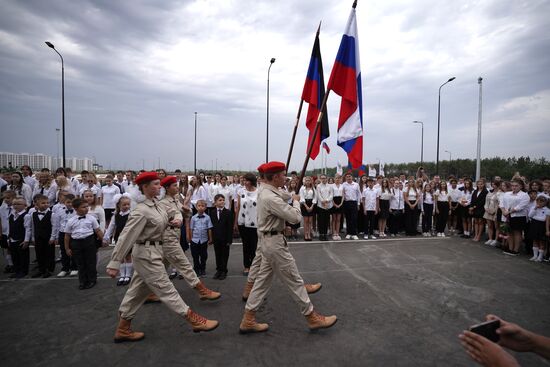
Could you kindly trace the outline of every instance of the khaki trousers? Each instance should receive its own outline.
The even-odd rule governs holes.
[[[313,306],[305,289],[303,280],[298,271],[295,261],[288,248],[286,241],[282,235],[270,236],[265,236],[260,233],[261,251],[262,258],[261,264],[245,308],[251,311],[257,311],[270,288],[275,273],[287,287],[291,293],[292,298],[299,304],[302,314],[307,315],[312,312]]]
[[[163,262],[163,256],[162,245],[158,244],[149,244],[141,245],[135,244],[132,251],[133,265],[135,270],[128,289],[119,308],[119,311],[123,319],[129,320],[133,319],[135,315],[151,291],[170,309],[179,315],[184,317],[189,309],[188,305],[184,302],[168,277]]]
[[[179,241],[164,241],[162,247],[164,259],[170,263],[184,278],[187,282],[192,288],[196,287],[200,282],[192,266],[180,245]]]
[[[257,249],[252,263],[249,269],[249,273],[247,279],[248,282],[255,282],[256,279],[260,270],[260,268],[262,261],[262,255],[261,251],[262,239],[261,235],[259,235]]]

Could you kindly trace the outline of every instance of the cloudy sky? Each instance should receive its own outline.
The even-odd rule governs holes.
[[[325,77],[327,81],[353,1],[329,0],[280,0],[112,1],[0,0],[0,151],[57,153],[56,129],[61,125],[60,59],[43,41],[51,41],[65,58],[67,156],[93,157],[107,168],[157,168],[159,159],[163,168],[193,169],[194,112],[198,111],[198,167],[252,169],[265,159],[266,107],[266,81],[270,58],[275,57],[270,80],[270,159],[285,160],[317,26],[322,19],[321,44]],[[477,1],[399,0],[359,0],[357,15],[360,44],[364,110],[364,161],[406,162],[420,160],[420,126],[411,122],[418,119],[425,122],[424,160],[435,160],[436,151],[438,87],[454,75],[456,80],[442,87],[440,157],[447,160],[449,150],[454,158],[475,158],[477,133],[479,86],[476,78],[483,76],[483,135],[482,156],[550,156],[550,2],[546,0],[481,0]],[[330,129],[328,166],[348,160],[335,141],[340,98],[332,94],[328,103]],[[291,168],[301,167],[305,155],[307,130],[301,121]],[[321,167],[320,157],[308,167]]]

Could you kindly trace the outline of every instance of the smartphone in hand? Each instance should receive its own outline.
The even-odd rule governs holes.
[[[499,339],[499,335],[495,331],[500,328],[500,320],[492,320],[474,325],[470,327],[470,331],[486,338],[495,343],[498,343]]]

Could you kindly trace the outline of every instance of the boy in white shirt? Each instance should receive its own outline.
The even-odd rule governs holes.
[[[377,225],[376,216],[379,211],[379,203],[380,191],[374,188],[374,182],[372,178],[367,178],[367,187],[364,188],[362,195],[364,211],[366,217],[365,220],[364,239],[377,239],[374,235],[374,231]]]

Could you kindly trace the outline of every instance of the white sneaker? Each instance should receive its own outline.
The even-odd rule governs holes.
[[[359,239],[357,235],[352,235],[351,238],[353,240],[358,240]]]
[[[57,276],[58,277],[64,277],[69,273],[65,271],[62,271],[58,273]]]
[[[342,239],[340,235],[336,235],[336,239],[338,240],[342,240]]]
[[[373,235],[371,235],[370,238],[373,239],[377,239],[377,237]]]
[[[491,245],[492,241],[492,240],[491,241],[490,239],[483,244],[487,245]]]
[[[533,256],[533,257],[529,259],[529,261],[533,261],[537,260],[538,257],[537,256]]]
[[[490,244],[490,245],[494,247],[495,246],[499,243],[498,242],[497,240],[492,240]]]
[[[441,237],[446,237],[445,233],[441,233]]]
[[[368,235],[364,235],[363,239],[364,238],[366,240],[370,239],[369,238],[369,236]]]
[[[389,235],[393,238],[394,238],[397,236],[394,234]]]
[[[74,276],[78,275],[78,270],[74,270],[70,271],[69,277],[70,275],[71,277]]]
[[[542,262],[543,260],[543,258],[537,258],[533,261],[538,262]]]
[[[352,236],[348,234],[349,235],[345,235],[347,236],[344,238],[348,240],[352,238]]]

